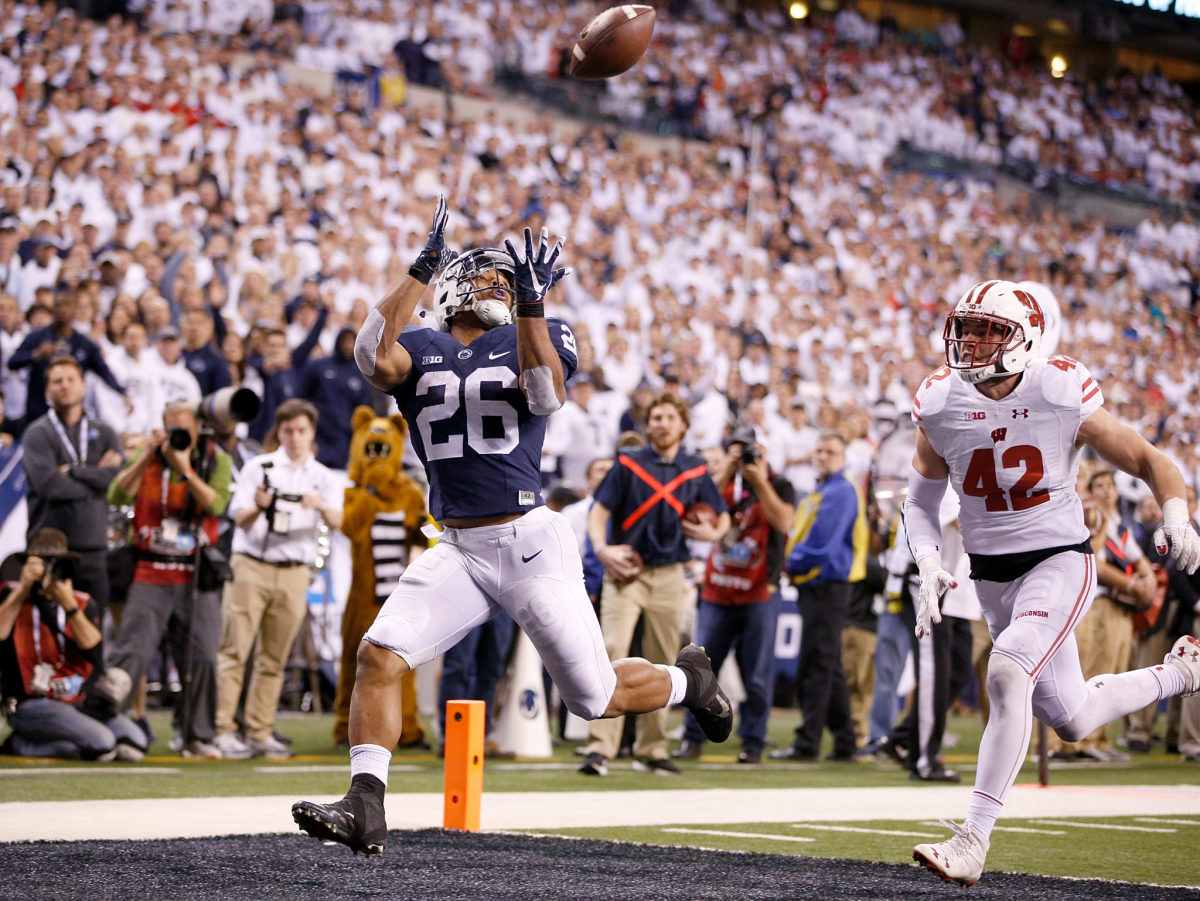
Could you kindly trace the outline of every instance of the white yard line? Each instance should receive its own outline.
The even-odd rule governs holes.
[[[861,827],[843,826],[824,824],[792,824],[792,828],[852,833],[909,837],[936,838],[942,838],[942,834],[925,833],[891,830],[872,829]]]
[[[807,842],[816,842],[815,838],[808,837],[758,833],[687,828],[665,828],[661,831],[668,833],[678,833],[724,837],[747,838],[798,843]]]
[[[796,823],[805,819],[823,823],[902,818],[911,822],[964,815],[971,797],[970,786],[862,787],[858,788],[649,790],[641,791],[483,793],[481,823],[484,830],[516,830],[655,825],[687,826],[760,822]],[[302,794],[281,796],[0,803],[0,842],[43,840],[141,839],[294,832],[289,806]],[[1200,811],[1200,785],[1048,788],[1017,784],[1008,795],[1004,818],[1140,816],[1188,816]],[[441,828],[443,813],[442,793],[407,794],[393,790],[387,800],[388,825],[393,829]],[[312,800],[329,801],[335,797],[308,795]]]
[[[1045,825],[1069,826],[1074,828],[1104,830],[1141,832],[1160,833],[1177,833],[1175,828],[1158,828],[1139,826],[1091,823],[1080,823],[1060,820],[1038,819],[1033,822]]]
[[[1200,820],[1193,819],[1191,820],[1153,817],[1134,817],[1136,821],[1141,822],[1171,825],[1200,826]]]

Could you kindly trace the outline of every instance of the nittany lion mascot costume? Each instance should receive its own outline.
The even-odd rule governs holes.
[[[351,542],[353,572],[342,624],[342,653],[335,706],[337,715],[332,735],[337,744],[347,744],[350,701],[356,674],[356,655],[361,641],[416,549],[428,545],[420,530],[428,517],[423,491],[403,470],[402,463],[408,427],[399,413],[388,418],[378,417],[370,407],[360,406],[353,412],[348,474],[351,485],[345,489],[342,531]],[[410,670],[402,678],[402,706],[403,726],[399,747],[423,745],[425,736],[418,720],[415,674]]]

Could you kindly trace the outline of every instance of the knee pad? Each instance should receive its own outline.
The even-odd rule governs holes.
[[[394,653],[406,662],[412,669],[415,665],[410,658],[411,644],[414,633],[413,624],[400,616],[388,615],[379,615],[364,635],[362,639],[377,647]]]
[[[1016,660],[1002,652],[998,652],[994,649],[989,657],[986,683],[988,695],[992,702],[1002,704],[1019,693],[1032,690],[1032,678]]]

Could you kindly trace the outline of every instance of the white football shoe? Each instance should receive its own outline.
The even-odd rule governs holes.
[[[1200,693],[1200,640],[1194,637],[1185,635],[1179,638],[1164,659],[1164,664],[1173,664],[1182,670],[1187,687],[1183,696],[1189,696]]]
[[[989,839],[975,827],[965,823],[961,826],[949,820],[940,820],[942,825],[952,830],[955,835],[942,843],[917,845],[913,851],[913,859],[941,877],[944,882],[955,882],[965,886],[972,886],[980,880],[986,855],[990,845]]]

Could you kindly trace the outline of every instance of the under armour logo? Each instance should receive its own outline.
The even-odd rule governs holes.
[[[1013,419],[1022,418],[1028,418],[1029,414],[1029,409],[1014,409],[1011,411]]]

